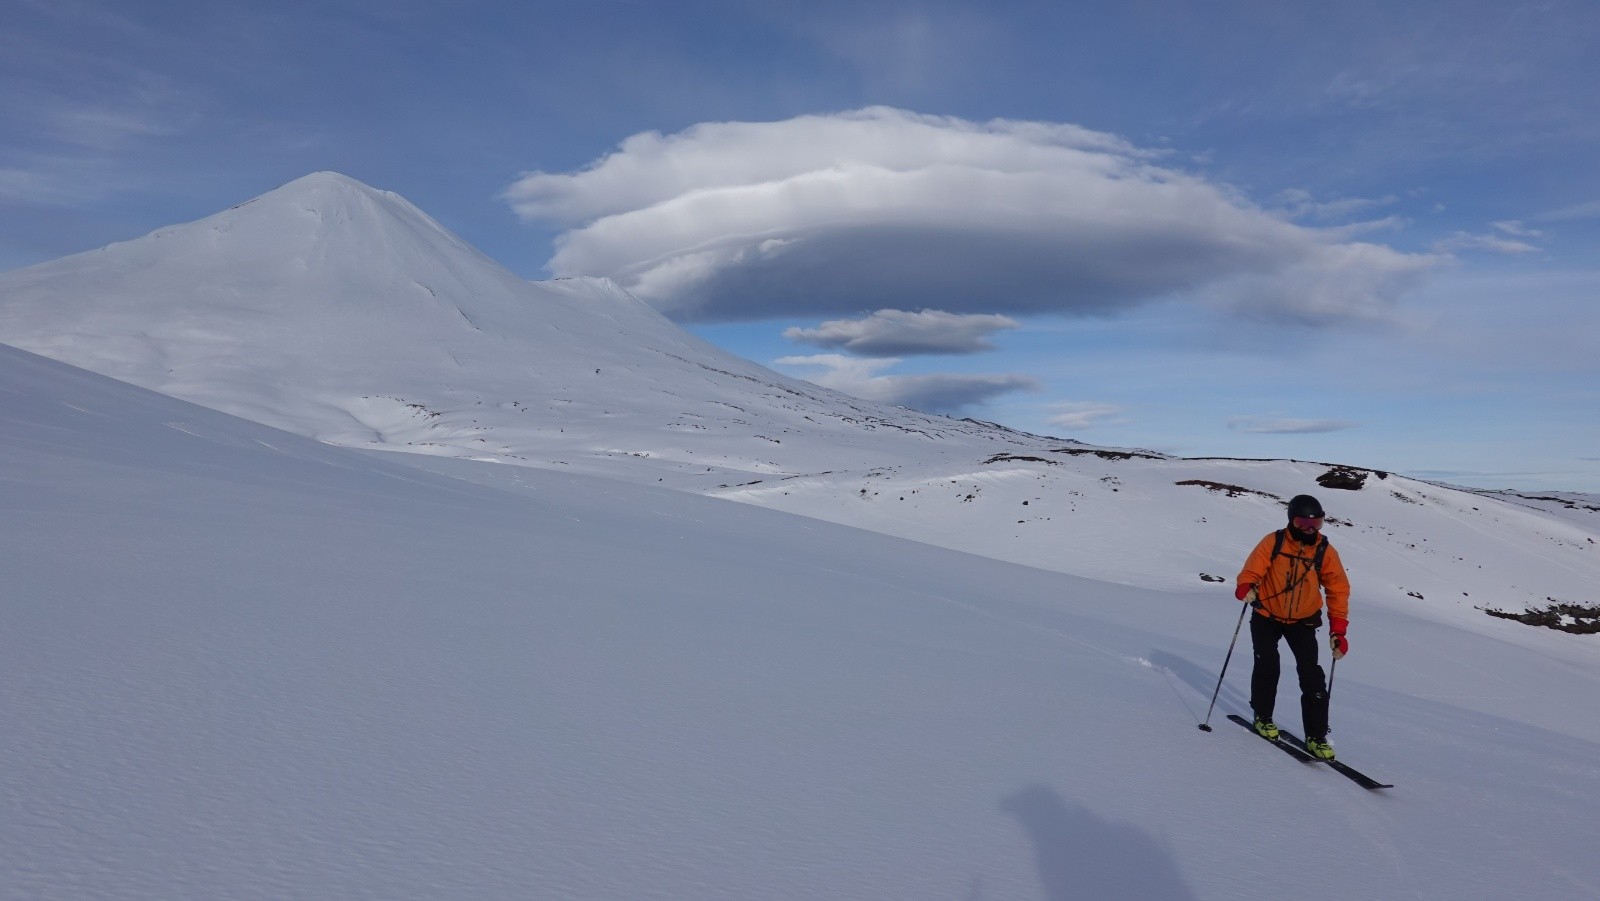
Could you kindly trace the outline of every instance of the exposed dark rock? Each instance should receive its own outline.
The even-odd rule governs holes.
[[[1012,461],[1019,462],[1037,462],[1049,465],[1061,465],[1059,461],[1048,460],[1040,457],[1019,455],[1004,453],[999,453],[983,461],[984,465],[1000,462]]]
[[[1240,486],[1206,480],[1194,479],[1175,482],[1180,486],[1198,486],[1214,492],[1223,492],[1229,497],[1237,497],[1243,494],[1253,494],[1281,501],[1277,496],[1266,492],[1250,489]]]
[[[1321,486],[1329,489],[1360,490],[1364,485],[1368,472],[1348,467],[1336,466],[1317,478],[1316,482]]]
[[[1143,459],[1158,460],[1167,459],[1159,455],[1146,453],[1122,451],[1115,451],[1096,449],[1058,448],[1050,452],[1076,455],[1091,454],[1106,460],[1119,461],[1133,459]]]
[[[1523,613],[1514,613],[1485,608],[1484,612],[1491,616],[1514,620],[1531,625],[1544,627],[1576,634],[1600,634],[1600,605],[1584,606],[1559,602],[1547,597],[1553,603],[1541,610],[1530,609]]]

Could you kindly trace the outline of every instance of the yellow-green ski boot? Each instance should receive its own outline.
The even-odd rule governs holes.
[[[1308,738],[1305,742],[1305,749],[1319,760],[1330,761],[1335,760],[1335,753],[1333,747],[1324,739]]]

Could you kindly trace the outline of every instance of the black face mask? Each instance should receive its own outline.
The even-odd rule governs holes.
[[[1288,530],[1292,537],[1302,544],[1311,545],[1317,541],[1318,533],[1314,531],[1303,531],[1295,528],[1292,524],[1288,526]]]

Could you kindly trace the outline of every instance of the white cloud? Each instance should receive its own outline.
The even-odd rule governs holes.
[[[1063,402],[1049,405],[1054,412],[1046,421],[1051,425],[1072,429],[1085,429],[1123,421],[1113,419],[1124,411],[1120,406],[1091,402]]]
[[[1534,218],[1540,221],[1567,221],[1600,218],[1600,200],[1593,200],[1569,206],[1542,214]]]
[[[1009,374],[962,374],[880,375],[879,372],[901,362],[895,358],[862,359],[836,354],[782,357],[774,362],[780,366],[821,367],[823,372],[805,377],[811,382],[861,398],[908,407],[934,413],[956,414],[1007,393],[1038,388],[1038,382],[1029,376]]]
[[[1356,428],[1358,424],[1350,421],[1334,419],[1309,419],[1286,417],[1276,414],[1258,415],[1236,417],[1228,422],[1228,427],[1233,430],[1256,434],[1308,434],[1334,432]]]
[[[1342,219],[1354,213],[1373,208],[1392,205],[1398,201],[1398,197],[1391,195],[1376,199],[1366,198],[1344,198],[1328,201],[1317,201],[1310,192],[1300,189],[1291,189],[1281,192],[1277,197],[1282,214],[1292,219],[1302,219],[1309,218],[1322,221]]]
[[[846,4],[839,6],[803,2],[783,17],[788,28],[856,71],[866,94],[876,95],[925,90],[981,76],[981,68],[1006,38],[991,25],[982,11],[928,4]]]
[[[1440,257],[1401,254],[1386,247],[1368,243],[1352,242],[1322,246],[1319,251],[1269,270],[1220,277],[1199,293],[1215,306],[1270,320],[1291,321],[1312,325],[1348,321],[1393,322],[1396,297],[1414,287]]]
[[[987,338],[997,330],[1019,328],[1017,321],[1005,316],[978,314],[955,314],[934,310],[915,312],[896,310],[880,310],[864,318],[825,321],[818,328],[789,328],[783,334],[788,339],[827,348],[833,348],[864,356],[888,356],[918,354],[963,354],[991,350],[995,347]]]
[[[1493,227],[1505,233],[1518,237],[1524,237],[1535,238],[1543,236],[1543,231],[1527,227],[1524,223],[1518,220],[1503,220],[1492,223]]]
[[[0,203],[69,207],[91,203],[111,193],[129,188],[137,181],[120,173],[114,161],[108,159],[76,157],[68,155],[19,154],[19,162],[25,164],[14,168],[0,168]]]
[[[165,34],[127,19],[111,4],[31,2],[17,7],[20,14],[0,35],[0,57],[12,64],[0,76],[0,157],[7,164],[0,171],[0,202],[55,206],[82,206],[143,181],[130,160],[162,139],[186,135],[200,119],[210,89],[180,82],[142,63],[159,55]]]
[[[1259,314],[1309,321],[1383,317],[1399,293],[1438,259],[1349,240],[1349,234],[1298,225],[1198,176],[1158,165],[1163,152],[1140,149],[1118,137],[1068,124],[1003,120],[979,123],[879,107],[765,123],[705,123],[673,135],[643,134],[627,138],[615,152],[572,174],[532,172],[509,187],[505,197],[522,216],[567,226],[548,267],[553,275],[605,275],[678,319],[761,319],[780,315],[853,314],[871,308],[938,309],[956,313],[1111,313],[1157,298],[1202,294],[1228,308],[1238,287],[1241,305]]]
[[[180,117],[168,110],[138,109],[109,105],[73,104],[51,111],[48,116],[49,130],[65,143],[95,150],[107,151],[116,149],[133,140],[171,134],[181,127]]]
[[[73,194],[71,188],[53,175],[42,171],[8,168],[0,170],[0,202],[25,203],[54,203]]]
[[[1539,248],[1526,242],[1491,234],[1474,235],[1463,231],[1457,231],[1432,245],[1435,252],[1446,254],[1462,251],[1482,251],[1506,254],[1520,254],[1538,252]]]

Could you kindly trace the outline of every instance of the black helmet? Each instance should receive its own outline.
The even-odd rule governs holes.
[[[1296,517],[1323,517],[1325,514],[1321,504],[1313,495],[1296,495],[1288,504],[1288,517],[1291,522]]]

